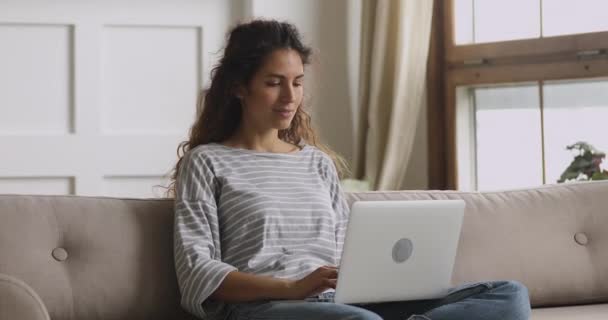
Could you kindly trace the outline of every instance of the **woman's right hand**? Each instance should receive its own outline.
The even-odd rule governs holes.
[[[335,289],[338,275],[338,268],[331,266],[322,266],[317,269],[302,279],[290,282],[288,286],[288,299],[299,300],[316,295],[331,288]]]

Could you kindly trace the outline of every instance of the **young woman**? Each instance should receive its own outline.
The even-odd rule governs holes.
[[[332,302],[349,209],[341,191],[338,174],[344,167],[340,158],[318,142],[311,126],[310,117],[303,108],[305,65],[309,63],[311,50],[303,44],[295,27],[287,23],[259,20],[236,26],[230,33],[223,57],[212,72],[210,88],[205,92],[202,112],[192,127],[189,140],[181,144],[178,153],[183,153],[174,172],[175,212],[174,244],[175,266],[184,308],[203,319],[405,319],[527,319],[530,312],[527,289],[517,282],[489,282],[456,288],[444,299],[428,301],[383,303],[362,305],[345,305]]]

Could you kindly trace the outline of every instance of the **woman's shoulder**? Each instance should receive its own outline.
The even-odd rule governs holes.
[[[309,154],[311,154],[313,160],[317,165],[319,169],[324,171],[328,169],[331,170],[333,167],[333,160],[331,156],[320,148],[313,145],[306,145],[306,149],[310,150]]]
[[[187,151],[184,156],[193,159],[198,159],[208,161],[213,161],[218,159],[218,153],[219,149],[216,143],[208,143],[206,144],[202,144],[195,147]]]
[[[190,149],[190,152],[193,153],[206,153],[213,152],[218,149],[217,148],[218,144],[216,143],[204,143],[206,144],[201,144],[196,146],[196,147]]]
[[[325,152],[320,148],[312,144],[302,144],[301,147],[304,151],[304,149],[310,150],[310,153],[314,155],[323,159],[331,159],[331,157]]]

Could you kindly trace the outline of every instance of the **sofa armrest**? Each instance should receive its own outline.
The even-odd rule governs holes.
[[[12,276],[0,273],[0,319],[12,319],[35,320],[50,320],[48,312],[44,304],[38,295],[32,288],[22,281]]]

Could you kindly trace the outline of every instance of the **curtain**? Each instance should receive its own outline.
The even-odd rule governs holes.
[[[364,0],[362,9],[361,62],[359,88],[359,116],[356,133],[354,168],[355,178],[368,180],[372,189],[379,190],[397,190],[402,185],[412,149],[418,119],[425,103],[426,71],[431,31],[433,0]]]

